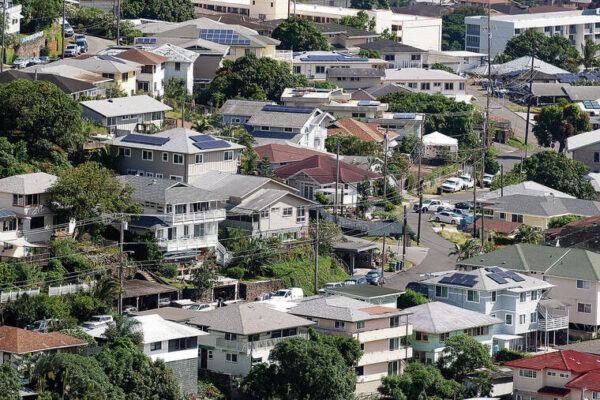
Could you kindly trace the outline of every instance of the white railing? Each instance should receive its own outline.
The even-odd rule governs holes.
[[[221,348],[238,351],[244,353],[249,353],[252,349],[256,350],[261,348],[274,347],[278,343],[284,340],[289,339],[295,337],[300,337],[306,339],[310,338],[307,333],[299,333],[299,334],[291,336],[277,338],[273,338],[256,341],[252,342],[240,341],[230,341],[223,338],[216,338],[216,347]]]
[[[226,215],[225,209],[220,208],[204,211],[179,214],[165,214],[165,216],[161,218],[168,222],[172,223],[193,221],[197,222],[201,222],[209,220],[220,219],[225,219]]]
[[[358,366],[362,366],[367,365],[392,361],[402,359],[407,359],[412,358],[412,347],[408,346],[400,346],[397,350],[366,353],[365,352],[358,362]]]
[[[182,237],[180,238],[169,240],[164,238],[158,240],[158,244],[161,250],[168,251],[176,251],[198,249],[196,248],[212,247],[216,246],[217,240],[217,236],[215,233],[214,235],[202,236],[203,237],[193,238],[194,237],[186,238]]]
[[[407,326],[403,324],[397,327],[377,329],[361,332],[356,332],[352,336],[361,342],[367,342],[386,339],[394,337],[401,337],[406,336],[412,334],[412,325]]]
[[[85,283],[77,284],[72,284],[54,287],[49,287],[48,295],[51,296],[70,294],[77,293],[83,291],[87,291],[95,286],[95,282],[91,282],[90,284]]]
[[[0,295],[0,302],[3,303],[16,300],[18,296],[20,296],[24,294],[26,294],[30,296],[36,296],[40,294],[40,290],[39,288],[37,289],[27,290],[23,291],[3,292]]]
[[[539,319],[538,324],[538,330],[543,331],[550,331],[568,328],[569,324],[569,319],[567,315],[562,317],[553,317],[546,319]]]
[[[290,50],[276,50],[274,55],[273,58],[277,60],[281,60],[292,61],[293,56],[293,52]]]

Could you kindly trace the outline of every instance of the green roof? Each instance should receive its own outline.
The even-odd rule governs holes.
[[[358,284],[356,285],[345,286],[337,288],[326,289],[326,292],[333,294],[343,295],[355,297],[370,298],[382,297],[387,296],[395,295],[399,296],[404,292],[403,290],[395,289],[367,284]]]
[[[458,262],[458,265],[478,267],[490,267],[495,266],[518,271],[530,271],[552,276],[593,281],[600,281],[600,254],[588,250],[573,248],[563,248],[525,244],[517,244],[488,253],[469,258]]]

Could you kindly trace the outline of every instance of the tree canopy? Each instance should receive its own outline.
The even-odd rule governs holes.
[[[276,60],[264,57],[259,59],[252,54],[234,60],[225,60],[222,67],[216,71],[216,76],[211,83],[210,88],[198,93],[197,102],[218,107],[224,103],[227,99],[236,98],[279,101],[284,89],[290,87],[308,86],[308,82],[305,76],[291,73],[289,65],[285,63],[280,64]]]
[[[282,41],[278,48],[297,51],[317,51],[321,50],[326,51],[330,49],[330,47],[327,39],[315,25],[310,20],[298,17],[290,17],[282,22],[272,33],[272,38]]]
[[[181,22],[193,19],[195,18],[194,7],[190,0],[147,0],[143,1],[135,0],[125,0],[121,6],[123,17],[133,19],[140,18],[144,18],[167,21],[174,22]]]
[[[449,337],[445,342],[445,347],[441,356],[438,360],[437,366],[447,378],[461,382],[471,373],[480,368],[488,368],[492,367],[492,362],[489,349],[470,336],[464,334]]]
[[[545,33],[528,30],[523,33],[514,37],[507,42],[504,53],[509,59],[515,59],[524,56],[531,56],[533,49],[534,40],[536,48],[535,54],[536,58],[554,65],[560,68],[575,72],[578,64],[579,66],[579,53],[571,44],[568,38],[558,35],[546,36]]]
[[[9,363],[0,364],[0,398],[7,400],[20,400],[21,398],[19,391],[21,387],[20,379],[16,369],[12,367]]]
[[[357,136],[339,133],[334,135],[328,135],[325,142],[325,146],[328,152],[336,153],[338,142],[340,146],[340,154],[343,155],[370,156],[376,156],[382,153],[382,148],[381,144],[374,142],[361,141]]]
[[[563,152],[566,145],[567,138],[591,130],[589,116],[576,105],[562,100],[561,102],[543,107],[539,113],[534,118],[536,122],[533,128],[533,132],[540,144],[545,147],[551,147],[555,141],[559,143],[559,152]]]
[[[404,309],[423,304],[430,302],[422,293],[416,292],[410,289],[406,289],[406,290],[398,299],[398,308]]]
[[[370,20],[368,14],[364,11],[360,11],[354,16],[345,16],[340,19],[340,24],[368,31],[374,31],[376,22],[374,18]]]
[[[59,17],[62,5],[62,0],[15,0],[15,4],[22,4],[22,14],[24,18],[21,22],[21,32],[37,32],[51,26],[55,19]]]
[[[443,16],[442,17],[442,50],[464,50],[465,26],[464,20],[466,16],[486,15],[485,9],[481,7],[464,6],[454,7],[452,12]]]
[[[388,0],[351,0],[351,7],[358,9],[365,9],[369,10],[374,9],[389,9],[390,5]]]

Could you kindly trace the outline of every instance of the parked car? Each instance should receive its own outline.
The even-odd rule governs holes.
[[[450,204],[444,201],[440,200],[433,200],[427,199],[422,202],[422,212],[434,211],[435,212],[441,209],[447,208],[450,207]],[[419,203],[415,203],[413,206],[413,211],[418,212],[419,210]]]
[[[460,223],[463,218],[461,215],[446,211],[442,211],[435,214],[434,213],[433,219],[437,222],[447,223],[452,224],[456,224],[456,225],[460,224]]]
[[[365,277],[368,283],[373,285],[377,285],[381,283],[384,283],[384,279],[383,274],[381,270],[377,269],[378,270],[373,270],[368,272]]]
[[[113,316],[111,315],[94,315],[87,321],[83,323],[83,330],[89,330],[100,327],[105,326],[112,322],[113,322]]]
[[[79,55],[80,50],[78,45],[76,44],[70,44],[65,47],[65,57],[75,57],[78,55]]]
[[[171,303],[171,299],[168,297],[161,297],[158,303],[159,307],[162,306],[169,306]]]
[[[319,293],[325,293],[326,289],[329,289],[342,287],[346,284],[343,282],[328,282],[330,283],[326,283],[323,288],[319,289]]]
[[[457,214],[463,217],[472,216],[472,214],[468,211],[464,209],[460,209],[456,208],[452,209],[446,210],[452,213]]]
[[[484,174],[483,178],[484,186],[488,187],[492,185],[491,184],[494,178],[494,175],[488,174]]]
[[[67,22],[65,22],[64,27],[64,33],[66,37],[70,37],[74,35],[74,31],[70,24]],[[62,20],[60,22],[62,25]]]
[[[27,330],[30,330],[38,332],[46,332],[52,328],[57,328],[60,322],[58,319],[44,319],[42,320],[34,321],[34,323],[28,326],[27,325]]]
[[[288,301],[296,299],[303,298],[304,296],[302,288],[293,287],[293,288],[286,289],[282,289],[277,291],[272,295],[271,299],[278,300],[283,300]]]
[[[461,179],[457,178],[448,178],[442,183],[441,187],[444,192],[456,192],[462,190],[464,185]]]
[[[192,307],[192,306],[196,304],[195,302],[189,299],[180,299],[182,300],[177,300],[171,301],[170,305],[171,307],[187,309]]]
[[[215,307],[209,304],[195,304],[188,308],[191,310],[200,311],[207,311],[214,310],[215,308]]]
[[[86,40],[86,35],[84,34],[75,34],[74,39],[75,41],[82,40]]]
[[[471,210],[473,209],[473,203],[471,202],[459,202],[454,205],[454,208],[458,209]]]
[[[88,50],[88,45],[86,40],[84,39],[80,40],[76,40],[75,43],[79,48],[79,52],[82,53],[86,53]]]
[[[132,305],[128,305],[123,308],[123,315],[125,315],[129,316],[129,315],[137,313],[138,311],[137,307],[136,307]]]
[[[18,58],[13,61],[13,66],[18,69],[26,68],[29,62],[29,59]]]
[[[346,286],[353,285],[362,284],[366,284],[368,283],[366,277],[364,276],[351,276],[345,280],[345,284]]]
[[[471,176],[467,175],[461,175],[460,177],[459,175],[459,180],[462,181],[463,186],[463,189],[473,188],[474,184],[474,180]]]

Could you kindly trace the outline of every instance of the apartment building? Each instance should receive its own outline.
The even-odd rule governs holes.
[[[546,319],[546,315],[541,315],[539,304],[544,291],[554,286],[540,279],[500,268],[492,268],[482,268],[470,271],[452,272],[427,279],[421,282],[428,288],[428,299],[442,302],[469,310],[499,318],[505,322],[495,326],[493,340],[494,346],[525,350],[538,347],[538,330],[556,321],[552,319]],[[559,320],[562,324],[556,324],[561,329],[566,329],[569,325],[563,320]]]
[[[327,79],[327,71],[334,68],[385,68],[386,64],[385,60],[374,58],[364,58],[353,54],[334,51],[306,51],[302,52],[297,52],[293,53],[293,72],[299,74],[306,76],[308,80],[323,81]]]
[[[567,38],[576,49],[581,49],[587,38],[596,43],[600,43],[600,14],[598,9],[585,9],[581,10],[528,14],[492,16],[490,22],[493,38],[491,52],[492,59],[498,54],[504,52],[506,43],[515,36],[519,35],[528,30],[533,30],[545,34],[546,36],[559,35]],[[488,21],[486,16],[471,16],[465,18],[465,50],[474,52],[488,54],[487,30]]]
[[[20,34],[20,22],[23,17],[22,12],[22,4],[14,4],[14,0],[0,0],[0,10],[2,10],[4,6],[3,2],[6,2],[6,23],[5,30],[7,34]]]
[[[82,110],[82,118],[86,119],[94,123],[104,126],[115,133],[149,132],[160,129],[163,125],[165,112],[173,109],[158,100],[146,95],[137,96],[114,98],[102,100],[90,100],[80,102]]]
[[[116,58],[132,61],[142,65],[141,70],[137,73],[136,80],[136,91],[143,91],[152,95],[152,97],[162,97],[164,94],[165,72],[166,63],[168,60],[166,57],[136,48],[132,48],[115,55]]]
[[[343,296],[318,297],[304,300],[296,306],[289,309],[288,313],[309,319],[315,323],[314,328],[324,334],[349,336],[357,339],[360,343],[363,354],[354,370],[358,376],[356,389],[357,393],[364,393],[375,392],[384,376],[401,374],[404,368],[404,363],[412,357],[412,349],[408,342],[408,338],[413,332],[412,326],[408,320],[410,313],[405,310],[373,304]]]
[[[396,69],[403,68],[422,68],[423,64],[423,58],[427,53],[427,51],[399,42],[387,39],[382,39],[357,45],[360,49],[377,51],[387,63],[386,68]]]
[[[165,252],[197,251],[199,255],[210,249],[218,247],[218,224],[225,219],[225,198],[221,195],[180,182],[176,182],[172,180],[130,175],[124,175],[117,178],[122,184],[132,186],[135,190],[132,196],[134,200],[142,205],[144,216],[132,219],[129,225],[131,230],[142,233],[151,232],[156,239],[161,250]]]
[[[136,175],[187,182],[191,179],[208,171],[237,172],[241,153],[245,147],[238,144],[213,138],[213,136],[182,128],[177,128],[151,135],[131,134],[115,138],[111,144],[112,152],[118,156],[118,168],[123,174]]]
[[[383,81],[389,83],[394,83],[405,87],[416,92],[431,94],[439,94],[451,96],[456,95],[465,95],[466,78],[443,70],[428,70],[420,68],[404,68],[400,69],[386,69]]]
[[[194,51],[188,50],[168,43],[150,51],[153,53],[166,58],[164,69],[164,81],[167,82],[172,79],[182,80],[189,96],[193,93],[194,73],[194,63],[200,55]]]
[[[292,337],[308,338],[307,328],[315,324],[310,320],[275,310],[262,303],[236,303],[210,311],[199,313],[197,317],[188,320],[187,323],[207,333],[199,338],[200,355],[198,364],[198,368],[235,376],[244,376],[249,372],[253,365],[269,361],[270,353],[277,343]]]
[[[373,87],[379,85],[385,74],[383,70],[378,68],[329,68],[326,72],[327,81],[335,85],[339,88],[350,90],[355,90]]]

